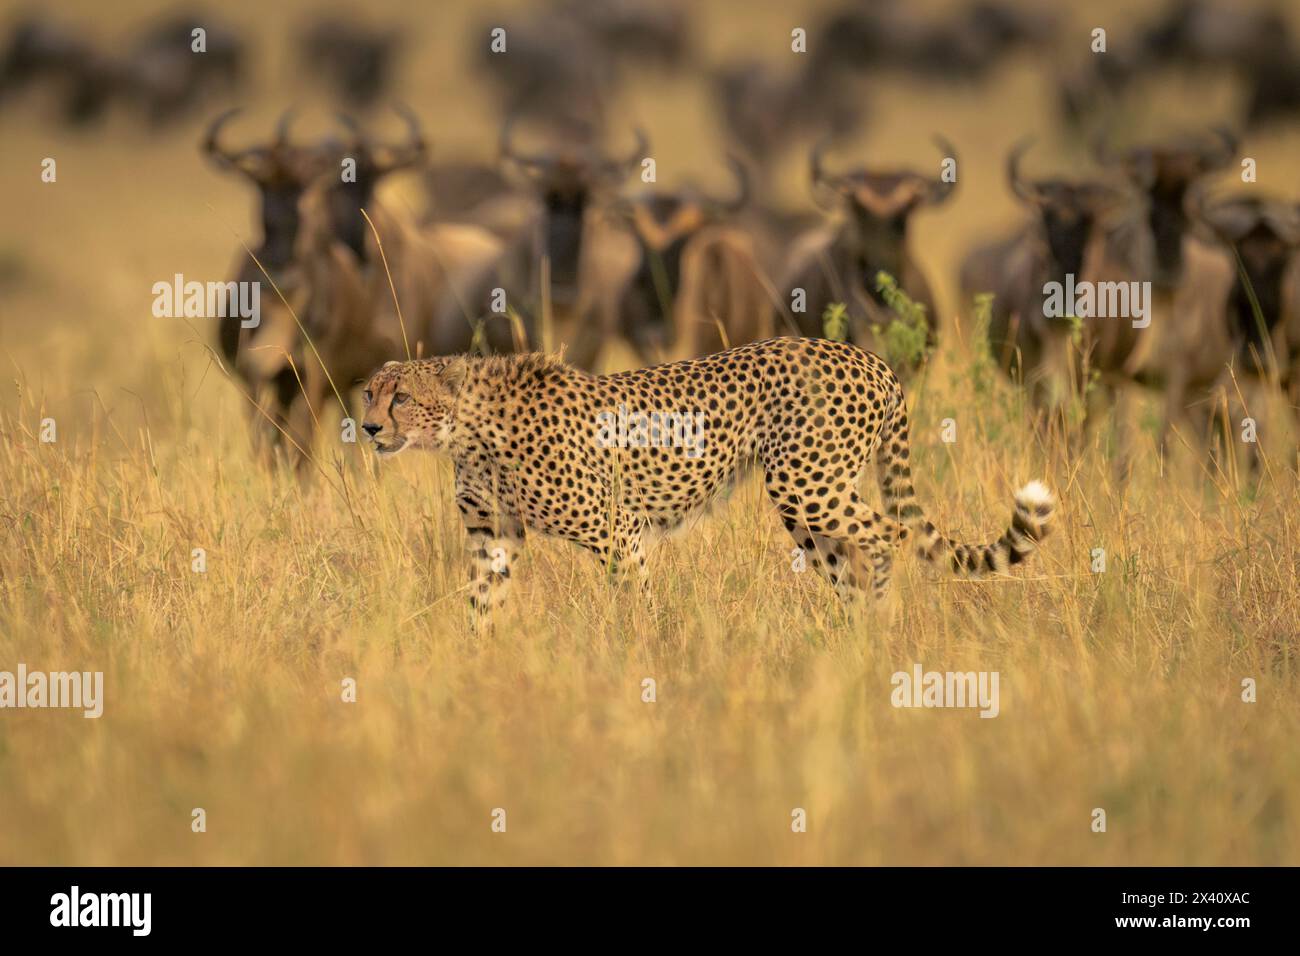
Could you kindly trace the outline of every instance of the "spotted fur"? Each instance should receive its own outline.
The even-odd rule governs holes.
[[[511,565],[528,529],[577,542],[613,565],[632,567],[644,580],[647,542],[655,531],[672,531],[723,494],[748,465],[762,468],[766,490],[795,541],[842,597],[886,593],[895,545],[911,536],[921,557],[964,575],[1003,571],[1025,560],[1045,534],[1054,509],[1051,493],[1038,481],[1017,492],[1010,528],[992,544],[972,545],[946,538],[925,518],[914,493],[910,468],[907,412],[899,380],[881,358],[854,345],[818,339],[776,338],[697,359],[597,377],[540,354],[478,358],[462,356],[390,363],[374,374],[365,391],[368,404],[363,426],[383,456],[414,446],[444,452],[454,461],[457,503],[469,534],[473,606],[484,613],[502,603]],[[600,415],[620,408],[630,412],[692,413],[704,427],[698,457],[687,447],[603,447]],[[858,493],[867,462],[875,452],[885,514],[876,512]]]

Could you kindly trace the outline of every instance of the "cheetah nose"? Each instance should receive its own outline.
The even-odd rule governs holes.
[[[378,434],[382,429],[383,426],[379,424],[369,423],[365,423],[362,427],[366,434],[372,438]]]

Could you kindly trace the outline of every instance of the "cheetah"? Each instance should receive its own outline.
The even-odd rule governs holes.
[[[910,470],[908,416],[899,379],[879,356],[849,343],[782,336],[699,358],[608,375],[592,375],[541,353],[483,357],[451,356],[384,364],[365,385],[363,429],[381,457],[418,447],[447,454],[454,464],[456,502],[467,531],[472,571],[470,601],[477,621],[504,602],[513,563],[529,530],[574,541],[614,566],[645,581],[647,548],[657,532],[670,532],[717,500],[749,465],[761,467],[767,494],[796,543],[842,599],[879,598],[887,594],[894,548],[910,537],[923,560],[946,563],[955,574],[999,573],[1025,560],[1044,537],[1054,509],[1053,496],[1039,480],[1017,491],[1010,527],[992,544],[971,545],[946,538],[925,517],[915,498]],[[884,514],[876,512],[858,493],[867,463],[875,453]]]

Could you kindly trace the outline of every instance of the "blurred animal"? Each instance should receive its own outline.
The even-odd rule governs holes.
[[[639,265],[629,278],[619,306],[623,336],[647,363],[670,356],[681,358],[710,353],[772,335],[773,304],[760,273],[750,235],[729,222],[749,200],[748,177],[744,165],[734,159],[730,163],[739,183],[735,197],[717,198],[689,185],[673,191],[655,190],[622,198],[612,210],[626,221],[640,247]]]
[[[149,122],[158,125],[180,118],[213,96],[229,94],[240,87],[246,70],[245,44],[235,30],[195,12],[176,15],[147,27],[131,47],[126,58],[124,92],[126,97],[143,112]],[[194,32],[203,29],[203,50],[196,50]]]
[[[0,65],[0,95],[9,95],[25,87],[44,84],[55,88],[63,100],[63,117],[77,126],[98,120],[115,101],[139,110],[151,124],[159,125],[181,117],[212,96],[232,92],[244,80],[245,46],[236,32],[203,16],[189,13],[149,25],[120,57],[71,30],[37,18],[19,22]],[[196,52],[194,31],[203,28],[203,49]]]
[[[1252,126],[1292,119],[1300,114],[1300,52],[1287,19],[1280,10],[1207,0],[1174,0],[1156,19],[1133,33],[1131,40],[1118,39],[1103,55],[1089,56],[1061,79],[1059,94],[1066,118],[1082,124],[1126,96],[1135,81],[1170,69],[1239,79],[1246,86],[1245,124]]]
[[[344,116],[352,136],[335,153],[337,176],[323,196],[320,226],[305,232],[300,248],[309,294],[304,322],[320,360],[306,362],[304,401],[295,418],[299,429],[308,428],[332,389],[347,389],[377,363],[395,354],[441,354],[472,350],[510,350],[517,344],[505,316],[491,316],[488,306],[504,244],[485,230],[469,224],[418,224],[412,216],[375,196],[379,183],[394,173],[423,165],[428,147],[413,112],[400,108],[408,132],[405,141],[390,144],[376,141],[358,124]]]
[[[634,238],[611,221],[603,207],[605,195],[642,162],[650,146],[643,132],[638,131],[635,147],[623,157],[610,157],[590,137],[568,140],[559,147],[524,153],[516,146],[513,118],[503,125],[500,140],[502,163],[522,176],[534,196],[533,213],[509,247],[512,299],[520,310],[533,318],[534,326],[551,332],[554,341],[566,344],[568,361],[582,368],[593,369],[605,341],[620,331],[619,309],[627,278],[635,270],[639,252]]]
[[[45,86],[53,88],[60,101],[63,120],[72,125],[83,125],[99,119],[124,86],[126,73],[124,64],[102,51],[77,32],[48,20],[30,17],[17,23],[0,63],[0,99],[10,99],[29,88]]]
[[[956,8],[943,17],[921,15],[905,4],[877,0],[837,8],[818,26],[812,45],[818,56],[855,72],[870,74],[891,71],[950,82],[979,80],[987,76],[1000,61],[1020,50],[1046,44],[1056,27],[1054,16],[993,0],[982,0]]]
[[[866,115],[863,92],[851,81],[850,72],[837,59],[819,56],[801,59],[796,67],[780,70],[763,61],[748,61],[726,65],[714,71],[711,81],[714,102],[733,150],[743,156],[757,174],[760,195],[771,192],[777,164],[783,153],[797,146],[804,137],[819,135],[844,138],[862,127]]]
[[[1136,370],[1140,379],[1166,389],[1166,424],[1177,422],[1187,424],[1196,439],[1237,432],[1241,397],[1271,382],[1280,387],[1300,422],[1300,208],[1292,203],[1251,195],[1206,201],[1202,187],[1189,196],[1189,207],[1198,232],[1185,244],[1186,275],[1175,296],[1174,321],[1153,330],[1159,335],[1148,362]]]
[[[424,183],[427,195],[426,218],[428,222],[464,222],[479,225],[505,240],[513,239],[525,228],[535,212],[535,202],[530,191],[522,188],[503,171],[499,164],[473,160],[447,160],[431,162],[425,174]]]
[[[402,34],[395,28],[374,28],[355,18],[338,15],[326,15],[315,19],[302,30],[298,44],[299,59],[307,73],[321,79],[341,101],[353,108],[365,108],[373,105],[390,90],[397,61],[403,45]]]
[[[910,218],[922,207],[942,204],[953,195],[955,181],[911,171],[878,171],[861,168],[833,175],[824,170],[825,142],[811,152],[809,167],[815,196],[828,194],[835,204],[828,208],[839,215],[795,241],[780,288],[784,291],[783,306],[795,309],[794,319],[805,336],[824,335],[823,316],[832,302],[846,305],[852,340],[883,352],[874,329],[886,326],[897,317],[883,297],[876,278],[882,271],[897,281],[899,288],[924,311],[925,340],[932,345],[937,327],[936,305],[928,282],[909,245]],[[935,139],[944,157],[956,163],[956,148],[940,137]]]
[[[1071,383],[1082,391],[1081,368],[1069,355],[1073,325],[1067,317],[1049,317],[1045,311],[1046,284],[1122,278],[1135,258],[1152,258],[1149,238],[1139,229],[1124,229],[1116,240],[1116,221],[1129,222],[1137,207],[1131,191],[1097,180],[1025,179],[1020,173],[1020,160],[1031,144],[1026,140],[1015,147],[1007,157],[1006,174],[1011,191],[1030,209],[1029,221],[1007,238],[977,248],[962,263],[960,281],[964,303],[981,293],[993,294],[988,337],[993,356],[1003,370],[1023,381],[1041,407],[1058,406]],[[1110,318],[1087,322],[1082,348],[1093,357],[1094,367],[1114,369],[1123,365],[1137,340],[1130,322]]]
[[[476,27],[480,72],[497,90],[503,115],[549,121],[567,116],[585,116],[596,129],[604,126],[607,107],[630,70],[637,67],[677,67],[690,55],[684,5],[674,0],[551,0],[526,13],[500,14]]]
[[[223,130],[239,110],[235,108],[217,116],[208,126],[199,148],[220,168],[246,177],[257,190],[261,238],[252,250],[238,252],[233,281],[260,283],[265,294],[261,295],[260,323],[254,328],[242,328],[239,318],[222,318],[218,327],[219,352],[245,386],[251,399],[275,424],[266,428],[262,412],[252,411],[254,436],[264,436],[262,451],[269,451],[279,445],[299,388],[295,367],[302,368],[301,335],[295,313],[301,320],[308,300],[306,270],[298,256],[306,206],[320,199],[311,195],[327,166],[318,148],[295,145],[289,138],[290,112],[283,115],[269,144],[233,149],[222,142]]]
[[[1173,289],[1183,278],[1183,246],[1190,232],[1190,222],[1186,207],[1189,190],[1203,177],[1226,166],[1234,157],[1237,147],[1236,137],[1225,128],[1214,129],[1212,138],[1189,136],[1163,143],[1136,146],[1116,154],[1101,140],[1096,145],[1097,158],[1103,166],[1116,168],[1146,197],[1147,209],[1145,228],[1150,231],[1154,246],[1155,260],[1152,265],[1134,263],[1159,289]]]

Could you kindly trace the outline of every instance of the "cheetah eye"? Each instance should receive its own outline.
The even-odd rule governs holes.
[[[410,398],[410,394],[402,392],[398,392],[394,395],[393,402],[393,406],[405,404]]]
[[[372,404],[373,398],[373,392],[369,389],[363,390],[363,396],[364,402],[368,405]]]

